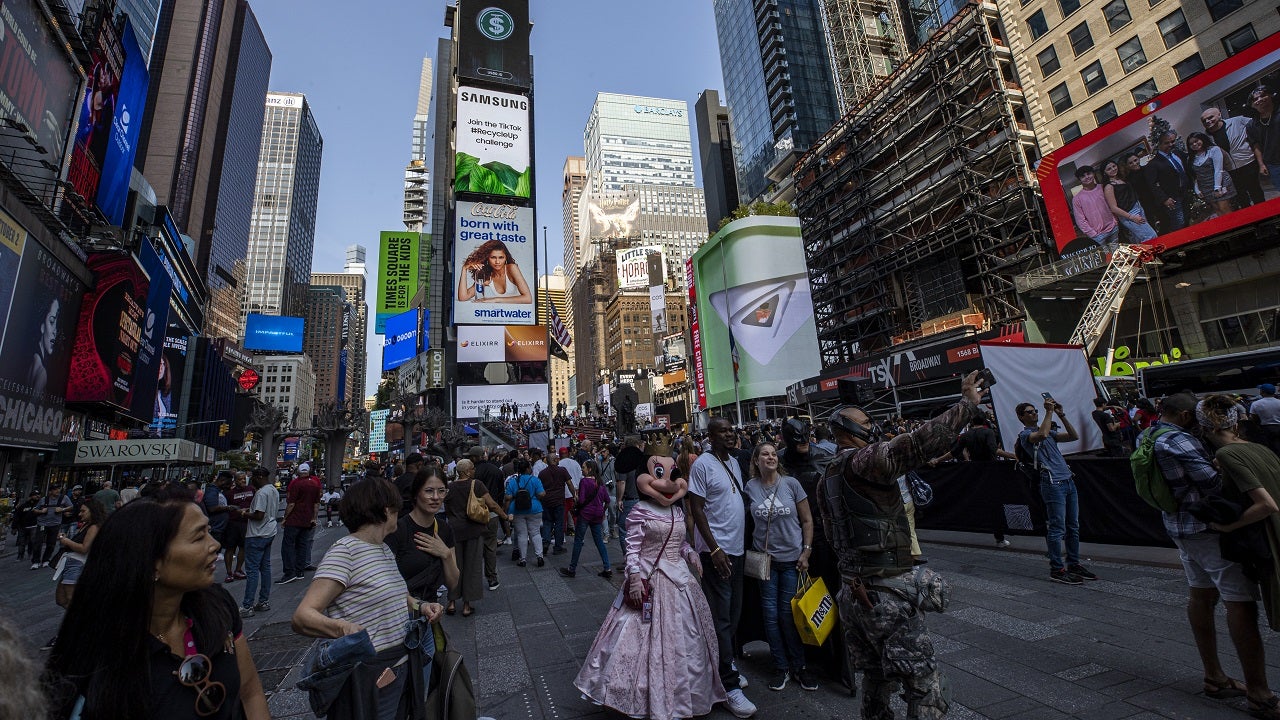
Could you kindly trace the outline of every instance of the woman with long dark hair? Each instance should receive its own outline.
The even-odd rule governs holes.
[[[112,513],[99,532],[47,662],[44,681],[51,694],[51,717],[61,719],[78,715],[86,720],[114,720],[198,718],[202,720],[245,717],[254,720],[268,720],[269,712],[258,674],[243,633],[234,598],[213,582],[218,550],[203,512],[190,500],[139,500]]]
[[[532,294],[518,266],[504,243],[498,240],[491,240],[482,244],[465,259],[459,277],[456,299],[461,302],[469,301],[489,303],[525,304],[532,303]]]
[[[1209,218],[1220,217],[1233,211],[1231,201],[1237,195],[1230,172],[1230,158],[1203,132],[1191,132],[1187,139],[1187,149],[1190,156],[1191,166],[1188,170],[1192,180],[1196,195],[1205,201],[1214,213]]]
[[[58,606],[65,609],[69,606],[91,546],[107,517],[104,507],[97,500],[90,498],[80,505],[77,521],[72,535],[59,534],[58,540],[64,551],[56,573],[58,584],[55,589],[55,601]],[[45,649],[52,648],[56,642],[57,635],[44,645]]]

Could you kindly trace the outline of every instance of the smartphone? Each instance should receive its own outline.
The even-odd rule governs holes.
[[[991,369],[989,368],[984,368],[980,371],[979,376],[983,381],[983,388],[986,389],[992,387],[997,381]]]
[[[376,687],[380,689],[384,688],[392,684],[396,679],[396,674],[389,668],[385,668],[376,681]]]
[[[1056,403],[1053,398],[1050,392],[1042,392],[1042,398],[1047,401],[1052,401]]]

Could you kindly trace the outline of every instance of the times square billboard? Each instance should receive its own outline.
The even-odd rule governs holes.
[[[531,86],[529,0],[463,0],[458,9],[458,77],[511,86],[526,89]]]
[[[1166,250],[1280,215],[1280,120],[1274,113],[1280,103],[1280,34],[1274,34],[1166,91],[1043,158],[1037,170],[1057,250],[1063,255],[1114,242],[1145,244]],[[1255,149],[1262,155],[1263,163],[1256,162]]]

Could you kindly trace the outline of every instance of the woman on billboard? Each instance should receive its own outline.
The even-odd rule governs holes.
[[[1103,170],[1107,183],[1103,189],[1109,208],[1130,236],[1132,243],[1142,243],[1156,238],[1155,230],[1146,218],[1146,214],[1139,200],[1138,191],[1127,181],[1130,173],[1141,174],[1140,159],[1134,154],[1130,153],[1124,158],[1125,166],[1121,167],[1115,160],[1107,160],[1103,166]]]
[[[461,302],[467,301],[512,304],[532,304],[532,294],[518,266],[504,243],[498,240],[491,240],[482,244],[466,258],[460,273],[456,299]]]
[[[1208,219],[1225,215],[1233,211],[1231,200],[1235,198],[1236,192],[1229,170],[1228,161],[1222,151],[1204,132],[1191,132],[1187,140],[1187,146],[1191,159],[1191,171],[1194,181],[1195,194],[1209,205],[1213,213]]]

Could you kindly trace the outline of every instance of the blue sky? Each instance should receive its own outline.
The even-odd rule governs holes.
[[[378,0],[359,4],[337,0],[250,0],[273,53],[271,90],[306,93],[325,141],[313,269],[318,272],[340,272],[346,246],[358,242],[375,254],[379,230],[401,229],[402,173],[410,150],[410,134],[422,56],[435,54],[436,38],[448,35],[443,25],[445,1]],[[553,266],[562,258],[560,193],[564,158],[582,153],[582,130],[597,91],[614,92],[687,100],[691,108],[702,89],[721,89],[722,81],[711,0],[531,0],[532,40],[535,74],[537,224],[548,226],[548,255]],[[367,394],[374,392],[380,375],[381,337],[371,336]]]

